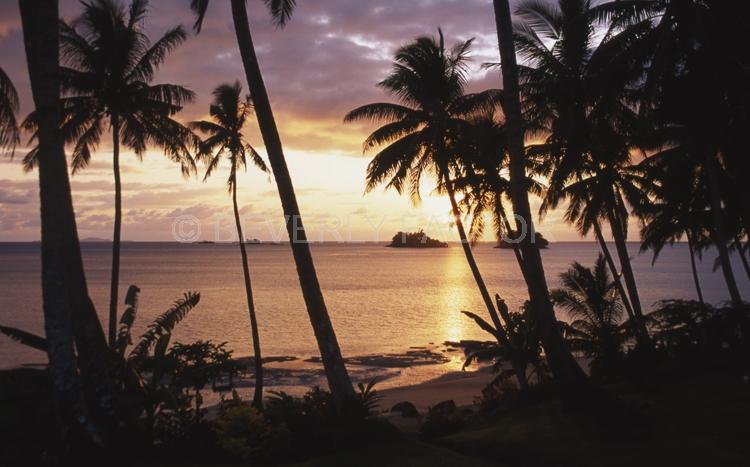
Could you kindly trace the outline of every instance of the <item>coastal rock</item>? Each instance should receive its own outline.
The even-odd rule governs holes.
[[[445,415],[454,413],[457,409],[456,403],[452,400],[447,400],[440,402],[434,406],[429,411],[431,415]]]
[[[403,417],[408,418],[414,418],[419,416],[419,413],[415,406],[410,402],[406,401],[402,401],[394,405],[390,410],[392,412],[400,412]]]

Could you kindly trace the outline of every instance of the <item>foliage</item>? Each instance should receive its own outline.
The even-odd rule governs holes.
[[[577,262],[573,262],[570,269],[560,275],[563,287],[551,291],[551,298],[556,305],[568,314],[573,321],[563,327],[566,340],[572,349],[592,358],[591,367],[591,376],[602,377],[616,375],[622,366],[622,347],[627,336],[622,321],[624,313],[615,283],[610,278],[604,257],[600,252],[592,270]]]
[[[193,137],[189,130],[173,118],[183,105],[192,101],[196,95],[184,86],[169,84],[151,84],[159,67],[170,53],[186,40],[187,36],[181,25],[173,27],[152,44],[143,28],[148,10],[148,0],[133,0],[127,10],[120,2],[113,0],[96,0],[83,3],[83,13],[70,24],[60,21],[61,79],[65,96],[61,101],[63,122],[61,128],[66,143],[73,144],[71,169],[75,173],[89,165],[92,153],[100,142],[102,135],[113,126],[113,117],[117,118],[117,138],[141,158],[150,144],[163,147],[166,156],[180,165],[183,174],[187,175],[195,170],[189,147]],[[22,124],[35,138],[37,130],[37,112],[32,112]],[[31,171],[37,164],[38,148],[33,148],[24,159],[24,167]]]
[[[384,397],[373,387],[380,381],[376,378],[374,378],[366,384],[360,382],[358,383],[359,395],[359,401],[364,412],[371,415],[375,414],[380,402]]]
[[[19,102],[17,92],[12,82],[1,66],[0,69],[0,150],[8,149],[12,157],[16,146],[20,141],[16,118],[16,114],[19,110]]]
[[[274,424],[255,408],[247,404],[241,403],[224,408],[217,419],[212,424],[212,431],[216,434],[217,445],[221,451],[230,461],[239,462],[261,462],[276,461],[288,455],[290,435],[284,424]]]
[[[747,306],[739,309],[729,305],[715,307],[688,300],[665,300],[658,303],[657,308],[648,315],[654,334],[655,342],[666,352],[668,357],[680,365],[721,364],[737,361],[742,362],[750,345],[750,310]]]

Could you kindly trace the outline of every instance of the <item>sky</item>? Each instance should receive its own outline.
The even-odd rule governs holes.
[[[408,197],[379,189],[364,195],[364,175],[371,153],[362,154],[362,140],[375,128],[366,124],[343,124],[343,115],[362,104],[392,100],[375,84],[387,75],[395,49],[421,35],[436,35],[438,26],[444,31],[447,44],[474,38],[468,92],[500,87],[499,72],[480,70],[481,63],[499,61],[491,1],[487,0],[299,0],[292,20],[284,30],[273,27],[261,0],[248,0],[248,10],[255,43],[309,239],[316,241],[386,241],[397,231],[424,228],[429,235],[449,240],[457,237],[450,223],[448,200],[431,194],[435,184],[423,183],[423,202],[415,206]],[[182,178],[179,168],[154,147],[140,161],[127,149],[121,157],[123,185],[123,240],[234,241],[231,201],[226,190],[226,165],[204,183],[201,165],[197,177]],[[186,106],[176,119],[184,122],[206,118],[212,90],[219,84],[245,80],[232,25],[229,1],[212,1],[200,36],[192,34],[193,17],[188,8],[189,0],[152,0],[145,28],[153,41],[172,26],[182,23],[191,34],[186,42],[167,58],[153,82],[183,84],[198,94],[195,102]],[[13,159],[0,155],[0,241],[26,241],[40,238],[37,173],[23,173],[20,162],[27,149],[21,146]],[[111,238],[113,207],[111,136],[105,136],[87,169],[71,178],[80,238]],[[239,201],[246,238],[286,241],[281,207],[272,177],[251,168],[239,178]],[[17,1],[4,1],[0,3],[0,64],[16,85],[20,96],[22,117],[32,109]],[[563,223],[561,210],[550,212],[536,228],[553,241],[580,240],[575,231]],[[80,13],[79,1],[60,0],[61,15],[68,21]],[[265,156],[263,145],[253,118],[245,129],[248,140]],[[532,199],[532,208],[540,204]]]

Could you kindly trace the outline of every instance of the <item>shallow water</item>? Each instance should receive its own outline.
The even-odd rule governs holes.
[[[391,249],[379,244],[320,244],[312,246],[317,272],[344,355],[360,355],[404,351],[413,346],[438,345],[446,340],[487,339],[486,335],[458,311],[470,310],[482,313],[482,303],[459,244],[445,249]],[[237,244],[125,243],[122,250],[121,295],[123,299],[129,283],[142,288],[136,331],[139,335],[150,321],[187,290],[201,291],[201,303],[178,327],[172,341],[189,342],[197,339],[226,341],[237,356],[248,355],[252,348]],[[290,249],[285,244],[247,246],[264,356],[291,355],[305,358],[316,354],[316,347],[303,302]],[[39,244],[0,243],[0,323],[42,333]],[[638,244],[629,244],[643,304],[648,307],[661,298],[695,298],[687,246],[680,244],[665,249],[652,269],[650,253],[637,255]],[[514,309],[526,299],[526,289],[511,250],[497,250],[487,243],[474,248],[478,263],[491,292],[499,292]],[[87,243],[82,247],[90,292],[105,325],[108,306],[110,251],[109,243]],[[550,287],[558,286],[558,276],[574,260],[590,266],[599,251],[595,243],[574,242],[553,244],[542,254]],[[0,336],[0,368],[45,360],[45,355]],[[710,271],[714,253],[708,252],[699,270],[706,300],[714,303],[728,299],[721,274]],[[419,381],[460,366],[460,355],[452,354],[450,364],[395,370],[401,383]],[[750,284],[736,257],[735,272],[745,299],[750,299]]]

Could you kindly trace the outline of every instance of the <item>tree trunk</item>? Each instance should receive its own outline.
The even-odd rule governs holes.
[[[507,217],[504,213],[504,210],[499,206],[500,200],[496,198],[495,203],[496,203],[495,210],[495,215],[501,218],[508,235],[510,236],[513,231],[512,227]],[[513,240],[511,243],[513,251],[517,261],[520,270],[523,274],[525,270],[523,263],[523,259],[521,251],[519,245],[514,241],[516,240],[509,237],[507,240]],[[502,241],[502,233],[498,232],[498,241]]]
[[[497,331],[499,343],[506,348],[511,356],[510,361],[516,374],[520,390],[526,390],[528,386],[526,379],[526,364],[521,362],[518,356],[519,353],[513,344],[500,319],[490,294],[482,277],[472,251],[470,243],[466,234],[462,219],[460,210],[455,199],[455,194],[452,182],[445,169],[444,172],[444,181],[451,205],[454,218],[463,250],[473,276],[494,326]]]
[[[110,297],[109,312],[109,347],[114,348],[117,337],[118,302],[119,281],[121,234],[122,212],[122,198],[121,177],[119,159],[120,142],[119,140],[120,130],[119,117],[114,113],[111,117],[111,121],[113,144],[113,165],[115,196],[114,226],[112,247]]]
[[[634,275],[627,247],[623,226],[616,214],[610,209],[608,213],[609,221],[618,256],[620,261],[620,267],[629,293],[630,301],[639,330],[643,333],[639,342],[650,345],[650,338],[646,329],[645,319],[643,315]]]
[[[694,248],[693,244],[692,237],[688,231],[686,233],[688,240],[688,244],[691,263],[692,272],[694,283],[699,301],[701,305],[705,305],[704,299],[703,295],[696,266]]]
[[[727,238],[726,229],[721,202],[717,169],[717,162],[712,152],[706,150],[706,159],[705,163],[709,187],[711,209],[715,226],[715,243],[719,253],[719,257],[722,270],[729,294],[733,305],[738,308],[742,306],[742,299],[740,295],[732,269],[727,248]]]
[[[598,222],[595,222],[593,226],[594,227],[595,235],[600,246],[600,248],[606,260],[611,273],[615,282],[616,286],[627,312],[629,319],[633,320],[634,325],[638,326],[634,313],[626,292],[621,280],[620,275],[615,264],[608,246],[607,246]]]
[[[330,390],[339,410],[344,411],[355,403],[356,396],[342,356],[332,323],[330,319],[318,280],[291,179],[285,159],[282,146],[256,55],[249,26],[245,4],[245,0],[232,0],[231,5],[236,35],[256,116],[277,186],[284,214],[291,247],[308,313],[318,345]]]
[[[236,177],[232,186],[232,195],[233,207],[237,231],[239,239],[239,244],[242,262],[245,289],[248,308],[249,313],[255,363],[255,385],[253,401],[252,405],[259,410],[262,410],[263,400],[263,370],[260,341],[256,314],[254,304],[244,236],[241,223],[237,201]]]
[[[736,248],[742,264],[748,278],[750,281],[750,265],[743,249],[743,247],[739,237],[735,237],[734,242]]]
[[[43,311],[54,402],[64,426],[62,432],[67,432],[66,427],[78,427],[91,442],[102,444],[102,436],[89,414],[82,390],[73,342],[85,333],[80,330],[91,329],[98,320],[89,304],[78,239],[62,136],[59,130],[61,111],[59,103],[58,44],[58,4],[56,0],[19,0],[26,54],[33,99],[38,114],[39,172],[41,231]],[[82,369],[87,370],[81,375],[90,391],[94,371],[90,371],[92,359],[92,350],[98,342],[91,342],[81,339],[76,341]],[[99,326],[101,341],[104,337]]]
[[[591,382],[573,357],[560,332],[549,295],[540,252],[535,242],[530,241],[527,235],[519,245],[522,253],[526,282],[539,333],[549,364],[559,388],[562,399],[566,404],[580,408],[591,407],[593,402],[604,399],[604,393]],[[511,197],[515,213],[525,221],[526,225],[522,227],[518,221],[516,231],[525,235],[524,228],[529,228],[533,233],[533,222],[528,196],[526,176],[524,166],[524,131],[521,111],[518,76],[510,10],[508,0],[493,0],[494,11],[502,66],[502,77],[504,88],[503,108],[505,112],[509,138]]]

